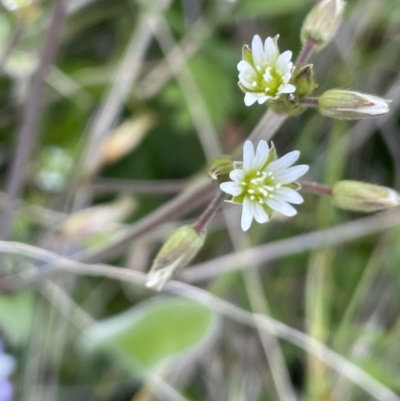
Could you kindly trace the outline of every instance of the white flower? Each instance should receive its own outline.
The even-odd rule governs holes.
[[[242,204],[241,228],[245,231],[249,229],[254,218],[259,223],[268,222],[274,210],[286,216],[293,216],[298,213],[289,203],[300,204],[304,201],[297,191],[301,187],[294,181],[309,171],[309,166],[305,165],[292,166],[300,156],[300,151],[293,151],[278,159],[274,147],[269,148],[267,141],[261,140],[255,153],[253,145],[249,140],[244,143],[243,156],[243,162],[234,162],[235,169],[230,172],[231,181],[220,184],[221,190],[232,196],[231,202]]]
[[[295,92],[296,87],[289,83],[292,75],[293,65],[291,61],[292,55],[292,51],[286,51],[280,54],[277,42],[279,35],[274,38],[268,37],[263,45],[260,36],[255,35],[252,42],[252,46],[251,51],[247,45],[243,47],[243,59],[238,63],[239,79],[239,85],[245,94],[245,103],[248,107],[257,101],[260,105],[270,99],[275,101],[282,94],[289,94]]]

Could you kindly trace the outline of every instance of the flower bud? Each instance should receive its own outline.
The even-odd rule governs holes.
[[[152,266],[147,276],[146,286],[154,289],[158,291],[162,289],[166,283],[177,270],[186,266],[196,255],[203,245],[206,237],[206,232],[204,231],[199,233],[190,225],[184,225],[177,229],[164,244],[158,253]]]
[[[341,22],[342,16],[344,9],[346,3],[342,0],[323,0],[316,4],[311,10],[304,21],[301,31],[301,40],[304,46],[309,41],[313,41],[315,50],[320,50],[326,46],[334,37]]]
[[[216,181],[219,183],[225,182],[225,181],[229,180],[229,173],[234,169],[233,162],[229,156],[222,156],[211,163],[208,173],[212,180]]]
[[[318,100],[319,110],[321,114],[328,117],[340,119],[363,119],[375,117],[389,112],[389,104],[392,100],[387,100],[371,95],[352,91],[333,89],[325,92]]]
[[[394,190],[390,188],[362,182],[346,180],[347,181],[340,181],[333,186],[332,193],[332,201],[334,205],[342,209],[368,213],[378,211],[397,206],[400,204],[400,198],[398,193]]]
[[[316,89],[318,85],[317,85],[315,80],[315,76],[312,64],[307,64],[295,69],[292,76],[290,83],[296,87],[296,96],[301,97],[309,95]]]

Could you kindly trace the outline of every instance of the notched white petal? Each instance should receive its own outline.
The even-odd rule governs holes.
[[[279,51],[277,47],[276,42],[270,37],[269,37],[265,40],[264,49],[264,58],[266,62],[272,65],[275,64],[277,59],[279,55]]]
[[[279,172],[274,175],[276,181],[282,184],[287,184],[295,181],[300,177],[304,175],[309,169],[309,165],[298,165],[300,166],[295,166]]]
[[[279,93],[283,93],[287,94],[294,93],[296,91],[296,87],[294,85],[290,84],[283,84],[279,89]]]
[[[257,222],[261,224],[266,223],[269,219],[269,217],[267,213],[260,203],[253,203],[253,212],[254,218]]]
[[[244,102],[246,106],[250,106],[254,104],[258,99],[258,97],[256,93],[248,92],[245,95]]]
[[[295,163],[298,159],[300,156],[300,152],[298,151],[291,151],[285,155],[275,161],[272,161],[267,167],[266,171],[269,172],[273,172],[285,169],[289,167]]]
[[[253,38],[252,43],[252,54],[255,67],[260,66],[261,66],[263,61],[264,55],[264,50],[262,41],[259,35],[255,35]]]
[[[278,199],[272,198],[274,199],[268,199],[267,201],[267,205],[274,210],[288,217],[291,217],[297,214],[297,212],[295,208],[288,203],[284,201]]]
[[[255,157],[254,152],[254,148],[252,143],[250,140],[246,140],[243,147],[243,170],[246,172],[250,170],[251,170],[254,158]]]
[[[277,69],[283,74],[290,72],[291,68],[291,65],[289,65],[292,55],[292,52],[290,51],[284,51],[278,58],[276,64]]]
[[[269,147],[266,141],[265,140],[261,140],[258,145],[257,148],[253,165],[253,168],[258,170],[262,168],[266,162],[268,158],[269,152]]]
[[[275,196],[278,199],[287,202],[295,204],[300,204],[304,202],[303,198],[298,192],[293,189],[286,187],[281,187],[276,191]]]
[[[235,182],[229,181],[230,182],[225,182],[220,184],[220,189],[224,192],[228,194],[233,196],[237,196],[241,194],[242,192],[242,188],[239,184]]]
[[[243,178],[244,178],[244,174],[243,170],[239,169],[235,169],[230,172],[229,177],[234,181],[239,183],[242,182]]]

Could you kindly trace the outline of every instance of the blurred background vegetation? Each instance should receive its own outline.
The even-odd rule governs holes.
[[[191,179],[206,172],[205,166],[221,151],[227,155],[246,138],[265,112],[265,106],[246,107],[237,84],[237,68],[242,46],[258,34],[262,37],[280,35],[279,48],[298,54],[300,46],[299,34],[302,22],[315,1],[307,0],[68,0],[64,17],[53,12],[61,1],[2,0],[0,22],[0,181],[3,189],[9,188],[9,176],[30,106],[38,122],[36,138],[34,124],[27,128],[33,141],[21,182],[21,201],[7,206],[7,197],[0,195],[4,213],[12,213],[12,230],[3,229],[1,239],[27,243],[66,256],[102,246],[180,192]],[[193,284],[252,313],[266,314],[310,336],[344,357],[334,371],[323,355],[303,351],[290,341],[279,341],[268,332],[220,316],[211,302],[202,304],[166,293],[157,294],[138,285],[101,278],[64,274],[17,291],[0,294],[0,334],[8,354],[14,355],[18,363],[12,378],[16,400],[26,401],[261,400],[353,401],[375,399],[400,401],[400,346],[400,230],[396,227],[343,244],[281,257],[242,272],[218,273],[213,278]],[[396,0],[349,0],[343,23],[334,42],[313,58],[320,93],[331,87],[359,90],[393,100],[388,117],[356,123],[326,119],[312,110],[287,120],[273,139],[279,155],[299,148],[302,162],[310,165],[309,179],[330,185],[341,179],[352,179],[384,185],[400,190],[400,128],[397,110],[400,103],[400,2]],[[275,219],[266,225],[253,227],[247,241],[228,233],[222,212],[213,221],[203,250],[193,263],[200,263],[248,247],[301,235],[362,218],[357,214],[336,210],[327,199],[307,193],[295,219]],[[198,216],[207,204],[202,200],[194,210],[141,236],[116,258],[101,260],[134,271],[148,271],[156,252],[174,228]],[[52,261],[38,263],[19,255],[2,255],[2,275],[23,277],[45,270]],[[347,371],[345,362],[358,366],[381,384],[375,397],[361,384],[356,385],[336,370]],[[56,48],[55,63],[45,72],[46,46]],[[38,71],[44,71],[45,90],[42,94],[34,92]],[[239,210],[227,207],[227,217],[235,224],[239,221]],[[60,32],[59,44],[48,32],[52,22]]]

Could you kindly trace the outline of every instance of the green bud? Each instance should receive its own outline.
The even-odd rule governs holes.
[[[295,95],[298,97],[309,96],[318,86],[316,83],[315,78],[314,72],[312,64],[307,64],[295,69],[291,78],[290,83],[294,85],[296,89]]]
[[[166,283],[178,269],[185,267],[196,255],[203,245],[206,237],[206,232],[204,231],[199,233],[190,225],[185,225],[177,229],[164,244],[158,253],[152,266],[147,276],[146,286],[154,289],[158,291],[162,289]]]
[[[304,21],[301,31],[301,40],[304,46],[311,39],[315,44],[314,49],[318,51],[325,47],[334,37],[340,25],[345,5],[344,0],[324,0],[317,3],[311,10]]]
[[[394,190],[390,188],[362,182],[346,180],[347,181],[340,181],[333,186],[332,193],[332,201],[334,205],[342,209],[368,213],[378,211],[397,206],[400,204],[400,198],[398,193]]]
[[[340,119],[363,119],[375,117],[387,113],[389,110],[389,104],[392,100],[386,100],[372,95],[351,91],[336,89],[326,91],[319,99],[318,104],[320,113],[328,117]]]
[[[208,173],[211,178],[219,183],[221,183],[229,180],[229,174],[234,168],[232,159],[228,156],[222,156],[211,163]]]

